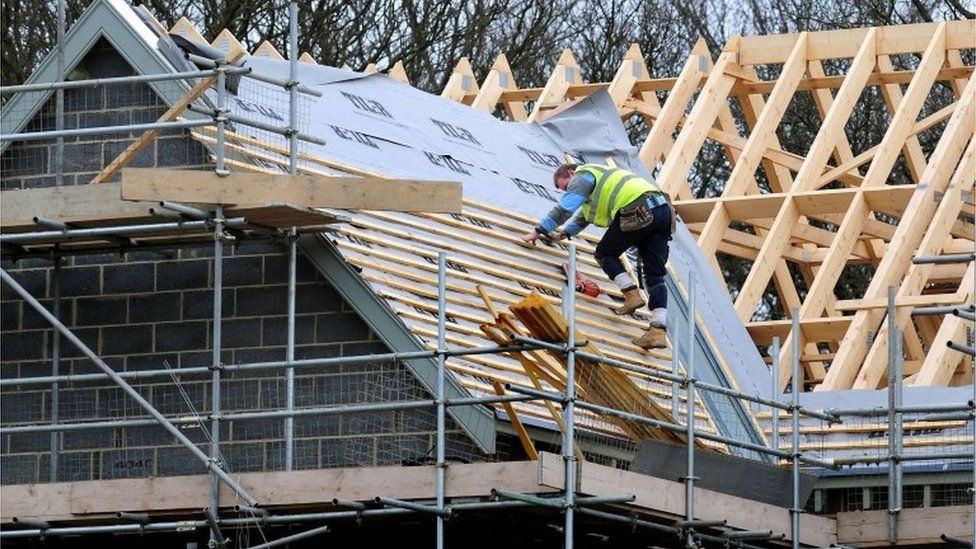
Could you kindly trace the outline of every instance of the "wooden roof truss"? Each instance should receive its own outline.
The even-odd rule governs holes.
[[[612,82],[587,83],[571,51],[563,51],[543,88],[519,88],[504,55],[500,55],[479,85],[467,59],[460,60],[441,95],[488,112],[500,112],[515,121],[537,121],[600,89],[607,89],[623,119],[642,117],[650,131],[638,146],[640,159],[656,173],[659,184],[678,199],[676,207],[719,275],[722,254],[750,262],[747,279],[732,290],[736,310],[758,345],[768,345],[773,337],[781,338],[783,364],[792,354],[790,320],[752,320],[771,283],[787,318],[798,309],[800,354],[806,385],[820,390],[873,389],[886,384],[888,319],[884,315],[888,286],[897,288],[895,326],[903,332],[908,384],[944,386],[971,383],[971,358],[945,346],[946,340],[965,341],[972,325],[954,315],[911,317],[912,307],[928,305],[973,305],[973,264],[912,265],[912,256],[974,252],[974,205],[976,90],[973,66],[963,63],[976,46],[976,21],[951,22],[767,36],[732,38],[716,60],[699,40],[676,77],[651,79],[638,46],[629,47]],[[693,164],[708,140],[723,147],[731,170],[719,197],[695,200],[688,180]],[[777,137],[791,104],[807,93],[821,115],[815,138],[807,151],[787,150]],[[875,113],[887,127],[879,143],[851,143],[846,127],[863,95],[870,93],[880,93],[888,110]],[[868,264],[875,272],[865,293],[855,299],[838,300],[834,291],[847,266]],[[929,109],[936,87],[951,89],[951,102]],[[896,70],[892,58],[909,54],[918,60],[914,70]],[[241,44],[225,31],[212,45],[237,50]],[[898,165],[905,165],[912,184],[891,184]],[[932,131],[935,148],[925,152],[918,136]],[[253,55],[281,57],[267,41]],[[389,71],[398,81],[410,82],[401,64]],[[331,169],[344,169],[324,159],[313,159]],[[756,172],[761,168],[769,188],[761,186]],[[788,369],[783,367],[780,385],[788,385]],[[798,289],[790,266],[804,279]],[[779,74],[766,81],[758,75]]]

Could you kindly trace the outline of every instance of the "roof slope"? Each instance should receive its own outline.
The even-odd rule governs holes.
[[[372,175],[461,180],[467,202],[461,215],[419,215],[351,211],[352,223],[337,230],[335,245],[418,338],[430,342],[435,338],[436,301],[433,294],[437,250],[448,251],[451,282],[449,301],[449,341],[460,346],[489,346],[493,343],[481,333],[478,324],[489,319],[475,287],[483,284],[502,306],[536,290],[558,305],[564,281],[565,247],[550,244],[531,251],[521,246],[519,239],[557,199],[550,187],[551,173],[566,152],[597,161],[612,157],[619,164],[643,171],[608,95],[598,93],[542,124],[504,122],[463,105],[416,90],[381,75],[367,76],[326,67],[300,66],[300,78],[325,94],[301,107],[309,113],[302,130],[327,140],[324,146],[305,144],[302,170],[327,173],[336,169]],[[699,272],[699,320],[702,331],[693,350],[703,381],[754,389],[768,373],[746,333],[736,320],[724,289],[713,277],[686,229],[681,231],[673,245],[672,318],[676,333],[684,332],[683,285],[676,283],[692,271]],[[580,326],[610,357],[671,371],[671,354],[646,354],[629,343],[629,339],[646,328],[648,318],[638,314],[623,319],[613,314],[614,300],[607,295],[597,299],[580,299]],[[474,391],[492,393],[488,378],[528,385],[517,361],[496,355],[451,359],[462,384]],[[274,172],[285,166],[284,143],[238,128],[229,141],[240,167]],[[746,409],[728,398],[708,396],[705,409],[722,422],[713,429],[759,442],[763,440]],[[271,124],[283,116],[275,107],[284,104],[266,88],[255,88],[245,79],[231,104],[238,112]],[[610,288],[591,255],[598,231],[588,231],[579,256],[583,271],[619,299],[619,292]],[[288,69],[285,62],[251,58],[247,63],[263,75],[280,76]],[[640,379],[649,396],[670,407],[671,386]],[[542,408],[522,407],[533,415],[548,417]],[[200,131],[198,138],[211,143],[212,134]]]

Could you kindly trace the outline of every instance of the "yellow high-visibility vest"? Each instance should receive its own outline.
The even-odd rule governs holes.
[[[584,164],[576,167],[576,173],[590,173],[597,183],[581,209],[587,221],[600,227],[608,227],[612,222],[618,211],[646,193],[662,193],[661,189],[654,183],[643,178],[627,170],[599,164]]]

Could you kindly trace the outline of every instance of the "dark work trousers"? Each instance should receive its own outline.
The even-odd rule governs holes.
[[[631,247],[636,247],[643,264],[643,269],[648,297],[648,306],[650,310],[667,307],[667,292],[665,284],[666,266],[669,250],[671,219],[671,211],[666,203],[651,209],[654,218],[651,224],[640,230],[624,233],[620,228],[619,212],[614,218],[595,250],[595,258],[611,281],[625,270],[619,256]]]

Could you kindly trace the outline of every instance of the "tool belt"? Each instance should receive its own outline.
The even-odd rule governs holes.
[[[631,232],[643,229],[650,225],[654,221],[653,208],[667,204],[671,212],[671,221],[670,234],[674,233],[676,225],[676,213],[671,203],[670,196],[666,193],[648,192],[619,210],[620,222],[620,227],[623,232]]]

